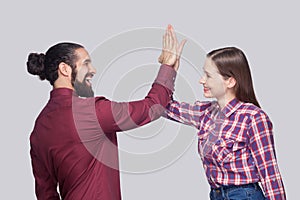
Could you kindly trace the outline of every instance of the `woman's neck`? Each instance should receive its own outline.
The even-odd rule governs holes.
[[[225,95],[223,98],[217,99],[217,101],[221,109],[222,109],[231,101],[235,98],[237,97],[235,95],[230,93],[230,94]]]

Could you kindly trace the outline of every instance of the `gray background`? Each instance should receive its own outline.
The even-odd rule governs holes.
[[[299,33],[298,22],[300,17],[296,1],[275,2],[271,1],[204,1],[131,1],[53,1],[49,2],[28,0],[30,1],[13,1],[1,2],[0,10],[1,32],[1,61],[2,65],[1,90],[1,159],[1,199],[34,199],[34,181],[31,170],[29,151],[29,135],[33,127],[33,123],[37,115],[48,99],[51,88],[47,82],[41,82],[35,77],[29,75],[26,71],[25,64],[29,52],[45,52],[49,46],[60,41],[74,41],[82,44],[91,52],[101,43],[115,35],[127,30],[145,27],[156,27],[163,28],[169,23],[173,24],[176,30],[186,35],[199,43],[205,51],[224,46],[238,46],[245,51],[250,63],[256,92],[259,101],[272,120],[274,125],[276,147],[279,164],[289,199],[297,199],[297,183],[299,179],[297,163],[299,134],[297,125],[299,117],[298,94],[299,90],[297,80],[299,75],[298,62]],[[149,173],[136,174],[121,172],[121,186],[123,199],[127,200],[146,199],[208,199],[208,187],[197,151],[195,140],[181,157],[170,165],[160,170]],[[126,147],[128,140],[120,138],[120,145]],[[195,129],[189,129],[188,134],[195,134]],[[199,84],[199,96],[201,97],[201,88]],[[102,95],[101,91],[96,90],[98,95]],[[180,70],[184,70],[183,64]]]

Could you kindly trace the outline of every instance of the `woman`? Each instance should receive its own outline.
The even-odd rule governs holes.
[[[169,104],[167,112],[168,117],[179,122],[193,126],[198,129],[198,147],[208,181],[211,187],[210,195],[210,199],[214,200],[225,199],[251,199],[255,200],[266,199],[285,199],[285,192],[283,184],[276,160],[275,149],[272,128],[272,124],[266,113],[261,109],[254,92],[250,70],[246,57],[240,49],[233,47],[228,47],[211,51],[207,56],[204,67],[204,76],[200,79],[200,83],[204,88],[204,96],[207,98],[215,98],[217,101],[197,101],[193,104],[183,103],[173,101]],[[260,183],[264,191],[263,193],[258,183]]]

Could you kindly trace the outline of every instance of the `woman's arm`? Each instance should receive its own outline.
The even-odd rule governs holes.
[[[279,170],[277,163],[275,151],[274,141],[271,121],[265,113],[260,111],[256,114],[255,114],[252,120],[251,126],[249,130],[250,142],[250,149],[259,174],[263,189],[264,189],[265,195],[268,199],[276,199],[285,200],[286,198],[284,187]]]
[[[184,102],[180,103],[177,101],[173,101],[167,106],[167,110],[166,112],[167,118],[177,121],[181,123],[189,125],[194,126],[198,129],[199,129],[201,121],[206,113],[208,108],[211,106],[212,102],[205,102],[197,101],[193,104],[186,103]]]

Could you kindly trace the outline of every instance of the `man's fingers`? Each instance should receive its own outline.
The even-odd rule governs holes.
[[[178,43],[175,32],[172,26],[170,24],[170,30],[169,28],[170,32],[171,35],[170,35],[175,44]]]
[[[163,36],[163,47],[162,52],[158,59],[159,62],[161,63],[165,63],[169,64],[174,65],[178,56],[179,51],[181,51],[183,47],[184,44],[183,43],[179,45],[176,36],[175,32],[172,26],[170,25],[169,24]]]
[[[166,30],[163,36],[163,49],[166,49],[167,47],[167,30]]]
[[[167,42],[168,46],[168,47],[169,52],[172,48],[172,44],[173,46],[172,42],[173,43],[171,35],[170,29],[168,29],[167,34],[167,40],[168,44]]]
[[[161,54],[158,59],[158,62],[161,63],[163,62],[163,55]]]
[[[177,51],[179,58],[181,56],[183,48],[187,41],[185,38],[184,40],[182,40],[179,46],[178,51],[178,53]]]
[[[172,26],[170,25],[169,24],[168,29],[169,43],[170,41],[169,46],[169,50],[171,54],[176,54],[176,50],[178,43],[176,36],[176,35]]]

